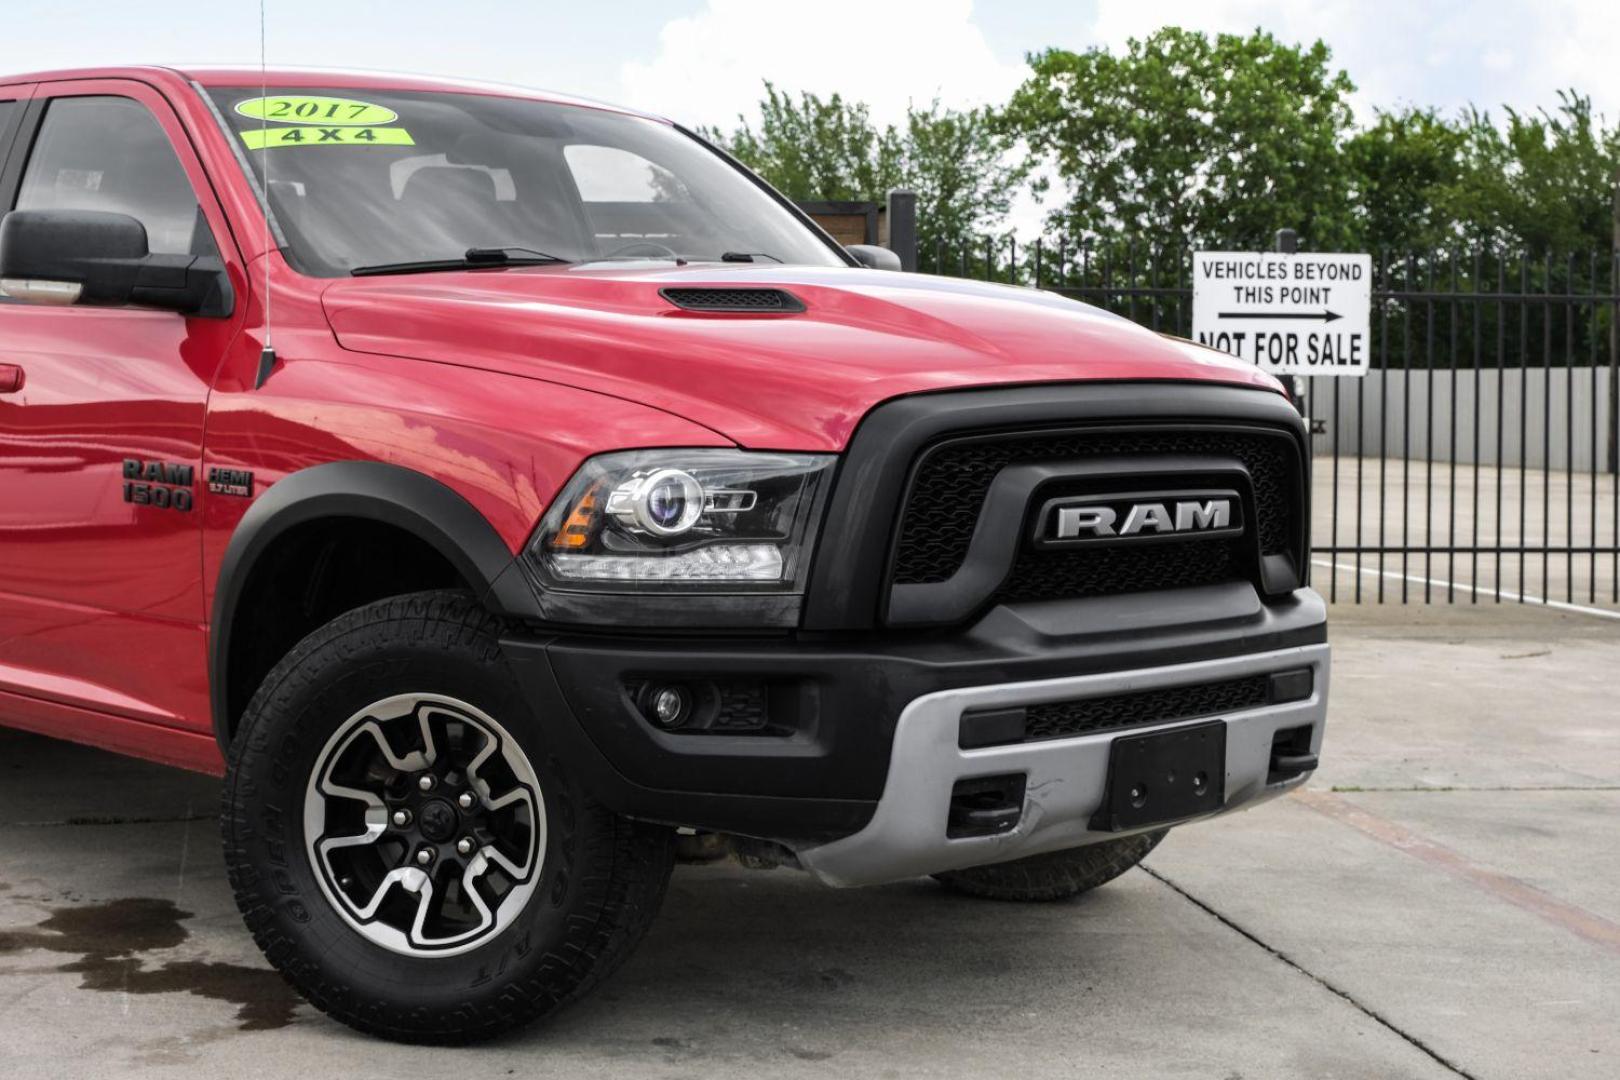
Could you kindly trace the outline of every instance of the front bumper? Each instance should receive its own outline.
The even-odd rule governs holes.
[[[1305,715],[1318,743],[1327,667],[1325,607],[1315,592],[1303,588],[1281,601],[1262,603],[1251,585],[1242,582],[1204,588],[994,608],[973,626],[951,634],[796,635],[772,638],[582,636],[516,632],[503,641],[503,652],[521,683],[549,752],[595,800],[628,817],[780,842],[829,880],[852,883],[897,875],[871,867],[917,852],[900,875],[951,866],[958,853],[993,859],[1102,838],[1077,826],[1095,807],[1110,734],[966,752],[955,750],[955,717],[970,703],[1098,694],[1102,687],[1156,686],[1201,670],[1261,670],[1303,649],[1320,677],[1311,702],[1230,718],[1227,807],[1265,795],[1252,781],[1266,765],[1239,748],[1263,743],[1286,716]],[[684,734],[658,730],[639,713],[625,686],[644,679],[759,679],[770,683],[784,729],[773,735]],[[1031,783],[1030,818],[998,844],[948,844],[914,824],[951,792],[953,770],[991,760],[1033,761],[1043,776],[1061,780],[1051,793]]]
[[[1203,683],[1309,667],[1313,674],[1311,695],[1302,700],[1225,714],[1225,802],[1217,814],[1256,804],[1303,782],[1306,772],[1268,784],[1277,734],[1308,727],[1310,754],[1319,752],[1325,719],[1329,673],[1329,645],[1321,644],[1225,659],[1138,670],[944,691],[915,699],[904,709],[896,727],[887,780],[872,820],[854,835],[799,851],[800,863],[825,882],[836,887],[875,884],[1071,848],[1118,837],[1123,833],[1092,830],[1092,818],[1104,800],[1112,743],[1119,731],[1031,743],[964,749],[958,744],[961,719],[969,711],[1021,707]],[[996,835],[953,837],[946,835],[952,794],[959,780],[1018,773],[1025,775],[1024,807],[1015,828]],[[1207,721],[1207,719],[1130,728],[1133,735]]]

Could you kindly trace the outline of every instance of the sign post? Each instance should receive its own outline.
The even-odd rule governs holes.
[[[1371,257],[1367,254],[1196,252],[1193,269],[1193,337],[1197,342],[1247,360],[1276,375],[1361,377],[1367,373],[1370,356]]]

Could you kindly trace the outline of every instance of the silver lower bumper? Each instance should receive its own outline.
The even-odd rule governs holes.
[[[1074,738],[965,750],[958,746],[960,717],[969,710],[1024,706],[1213,681],[1311,666],[1315,674],[1313,695],[1304,700],[1226,714],[1226,798],[1220,814],[1257,803],[1300,784],[1304,777],[1267,785],[1273,734],[1282,729],[1312,724],[1311,752],[1319,752],[1326,711],[1330,648],[1327,644],[1149,669],[943,691],[914,699],[898,720],[884,791],[870,824],[848,837],[797,852],[802,865],[831,886],[876,884],[1080,846],[1117,837],[1121,833],[1092,831],[1088,824],[1104,798],[1113,731]],[[1012,831],[995,836],[948,838],[946,830],[953,785],[960,779],[1016,772],[1028,775],[1023,817]],[[1180,722],[1131,729],[1131,734],[1174,728]]]

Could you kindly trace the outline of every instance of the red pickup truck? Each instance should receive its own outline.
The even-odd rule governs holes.
[[[1324,604],[1308,587],[1308,462],[1302,422],[1275,381],[1251,367],[1066,299],[1031,290],[893,272],[889,252],[840,248],[791,204],[715,147],[670,122],[591,102],[504,88],[373,75],[133,68],[0,79],[0,723],[224,776],[222,823],[230,882],[264,954],[319,1008],[360,1029],[404,1041],[466,1042],[536,1018],[585,993],[628,955],[658,909],[680,830],[720,837],[751,864],[795,866],[839,887],[930,875],[959,892],[1019,901],[1067,897],[1118,876],[1176,825],[1256,803],[1297,785],[1317,764],[1329,678]]]

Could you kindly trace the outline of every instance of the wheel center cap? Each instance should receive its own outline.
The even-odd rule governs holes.
[[[434,799],[422,804],[418,812],[419,829],[426,840],[436,843],[445,842],[455,834],[458,822],[458,815],[452,806],[445,801]]]

